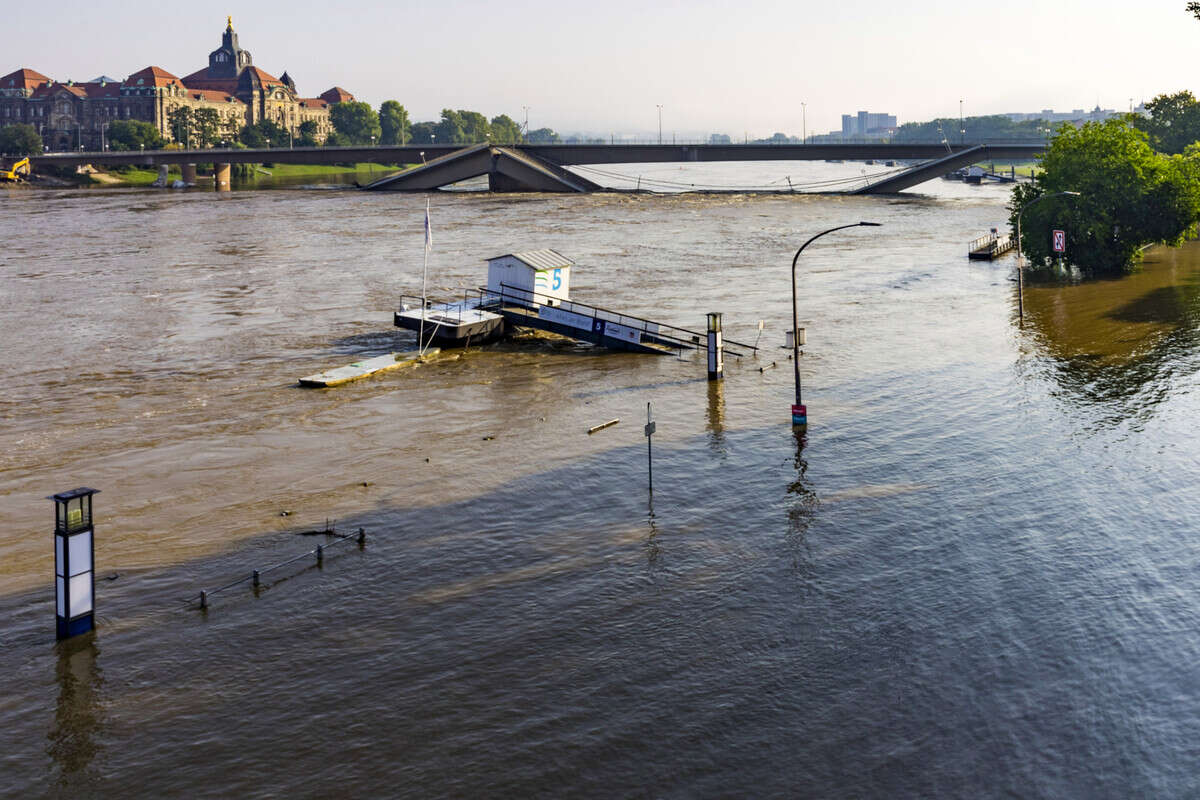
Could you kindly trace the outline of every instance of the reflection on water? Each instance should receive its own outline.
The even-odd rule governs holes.
[[[710,447],[715,454],[722,455],[726,454],[724,433],[725,417],[724,380],[709,380],[707,388],[706,427],[709,434],[709,441]]]
[[[94,761],[101,749],[98,740],[102,725],[102,715],[100,694],[104,679],[98,661],[97,635],[93,632],[59,643],[56,647],[58,658],[56,667],[58,694],[53,727],[48,736],[49,742],[46,751],[56,767],[58,788],[67,796],[81,788],[91,787],[95,779]]]
[[[1025,287],[1026,320],[1039,349],[1052,358],[1052,371],[1068,398],[1087,403],[1118,403],[1130,409],[1152,410],[1176,381],[1197,368],[1196,351],[1200,328],[1200,242],[1190,242],[1178,249],[1156,248],[1148,254],[1140,271],[1122,278],[1044,283]]]

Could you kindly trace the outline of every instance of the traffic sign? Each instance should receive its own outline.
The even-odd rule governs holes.
[[[1053,248],[1054,252],[1059,253],[1065,252],[1065,231],[1061,230],[1052,230],[1053,244]]]

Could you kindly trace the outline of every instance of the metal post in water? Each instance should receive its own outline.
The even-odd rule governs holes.
[[[649,492],[652,496],[653,489],[652,470],[652,446],[651,439],[656,430],[656,423],[652,418],[651,403],[647,402],[647,422],[644,431],[647,439],[648,451],[648,480]]]
[[[317,545],[315,552],[317,565],[321,565],[323,562],[323,545]]]
[[[360,527],[357,533],[357,543],[361,550],[365,545],[366,537],[364,528]]]
[[[708,312],[707,317],[707,343],[708,381],[719,380],[723,378],[723,361],[722,316],[721,312]]]
[[[252,586],[256,589],[260,587],[260,571],[256,569],[252,573]]]
[[[200,608],[203,610],[208,608],[207,591],[201,589],[200,594]]]

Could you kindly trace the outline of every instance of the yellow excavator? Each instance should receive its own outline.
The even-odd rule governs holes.
[[[31,164],[29,158],[26,157],[10,165],[0,163],[0,182],[16,182],[26,179],[31,173]]]

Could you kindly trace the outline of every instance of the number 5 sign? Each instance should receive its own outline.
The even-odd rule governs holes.
[[[1065,252],[1065,231],[1061,230],[1052,230],[1053,251],[1057,253],[1061,253]]]

